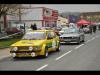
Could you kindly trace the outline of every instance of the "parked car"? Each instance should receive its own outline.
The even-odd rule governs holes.
[[[39,56],[48,57],[48,53],[52,51],[59,51],[60,49],[60,45],[59,36],[58,36],[51,30],[36,30],[28,32],[27,32],[20,41],[17,42],[11,45],[11,48],[10,53],[11,53],[13,57],[34,57]]]
[[[80,29],[70,28],[66,28],[68,29],[63,29],[64,31],[62,35],[60,37],[60,43],[75,43],[73,42],[80,44],[80,42],[84,41],[85,40],[85,36],[83,31]]]
[[[11,34],[18,33],[22,33],[22,31],[17,29],[16,27],[11,27],[13,28],[8,28],[7,27],[6,32],[8,35]]]

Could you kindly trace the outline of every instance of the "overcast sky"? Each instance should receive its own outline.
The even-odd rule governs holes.
[[[38,7],[45,7],[58,10],[60,12],[58,13],[65,12],[91,12],[100,11],[100,4],[34,4],[31,6]]]

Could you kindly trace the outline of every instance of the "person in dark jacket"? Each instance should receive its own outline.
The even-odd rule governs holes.
[[[37,30],[37,28],[36,24],[32,25],[34,24],[31,24],[31,29],[36,30]]]
[[[90,31],[90,34],[92,34],[93,28],[92,27],[94,26],[90,25],[89,27]]]
[[[96,25],[93,25],[93,32],[96,33]]]
[[[98,30],[100,30],[100,23],[98,26]]]

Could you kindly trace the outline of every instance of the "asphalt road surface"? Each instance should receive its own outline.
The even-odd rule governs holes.
[[[71,71],[75,70],[79,70],[77,71],[84,70],[100,70],[100,31],[97,31],[97,33],[90,35],[92,34],[88,34],[84,35],[86,36],[85,38],[85,42],[78,45],[76,44],[67,44],[61,45],[61,51],[59,52],[54,52],[50,54],[48,58],[42,59],[44,58],[27,58],[13,59],[11,56],[3,58],[4,59],[0,59],[0,70],[18,70],[22,71],[26,70],[41,71],[48,70],[46,71],[51,70],[49,71],[56,70],[62,70],[66,71],[73,70]]]

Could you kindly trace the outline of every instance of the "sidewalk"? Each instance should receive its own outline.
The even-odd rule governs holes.
[[[8,48],[3,49],[1,50],[0,48],[0,60],[7,57],[11,56],[10,53],[10,49]]]

